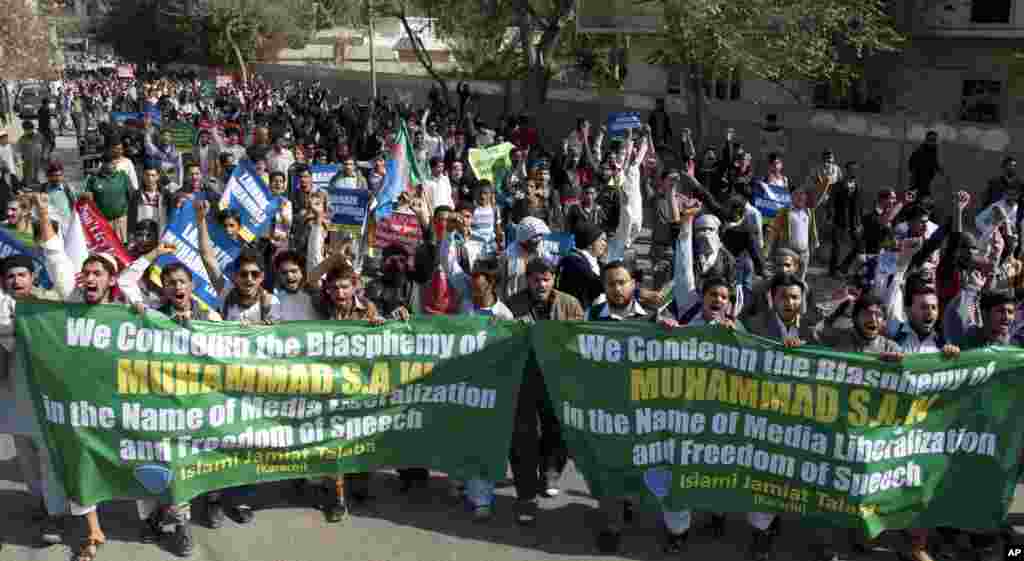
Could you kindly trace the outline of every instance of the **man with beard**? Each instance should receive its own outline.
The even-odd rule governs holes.
[[[11,435],[23,480],[33,498],[39,501],[39,509],[31,515],[33,522],[39,523],[39,539],[43,545],[55,545],[62,541],[62,527],[60,515],[65,509],[65,498],[51,466],[48,449],[32,408],[32,401],[29,394],[27,374],[23,368],[17,367],[14,322],[17,302],[26,299],[61,301],[61,297],[55,292],[41,289],[35,286],[34,262],[28,255],[10,255],[0,262],[0,279],[4,285],[0,296],[0,412],[0,432]]]
[[[523,525],[532,525],[536,523],[538,493],[551,498],[559,494],[558,482],[567,461],[567,452],[560,425],[544,383],[541,370],[531,349],[517,403],[510,454],[510,464],[512,468],[517,500],[515,508],[516,523]],[[544,259],[533,259],[527,265],[527,287],[513,295],[506,303],[515,319],[523,321],[581,321],[584,316],[580,302],[572,296],[554,289],[555,268]]]
[[[387,317],[404,321],[410,319],[413,308],[413,298],[415,290],[415,283],[410,275],[413,271],[414,265],[412,257],[402,245],[394,244],[383,249],[380,264],[381,275],[379,279],[369,284],[366,289],[366,297],[374,303],[382,317]]]
[[[713,276],[706,279],[702,287],[702,299],[700,312],[685,324],[681,324],[670,316],[660,316],[657,321],[663,328],[674,329],[682,327],[719,325],[731,329],[742,328],[742,324],[738,325],[735,321],[726,316],[730,303],[730,292],[734,284],[721,277]],[[662,509],[662,521],[666,531],[664,551],[671,554],[677,554],[681,552],[688,538],[691,521],[691,510],[670,511]],[[724,515],[714,514],[712,519],[721,519]]]
[[[954,359],[959,356],[960,348],[947,342],[937,327],[939,316],[939,299],[934,287],[921,276],[911,276],[906,280],[905,298],[902,278],[913,249],[920,246],[919,240],[911,244],[904,244],[904,250],[900,255],[899,271],[893,281],[887,299],[887,305],[890,315],[889,324],[886,330],[887,334],[899,347],[904,354],[928,353],[941,352],[945,358]],[[914,561],[932,561],[927,545],[928,529],[909,529],[910,558]],[[904,305],[909,311],[909,319],[903,309]]]
[[[336,254],[320,288],[320,297],[316,307],[320,320],[335,321],[367,321],[372,326],[382,325],[385,321],[378,313],[375,305],[359,296],[356,292],[359,276],[349,264],[339,260],[340,254]],[[370,473],[351,473],[334,479],[333,491],[330,504],[324,505],[326,521],[334,523],[341,521],[347,513],[346,487],[349,495],[359,503],[363,503],[370,499],[369,487]],[[314,282],[318,279],[309,279]]]
[[[587,185],[581,191],[581,195],[579,203],[569,205],[566,215],[566,223],[565,227],[566,231],[573,232],[577,231],[581,228],[583,224],[593,224],[603,229],[607,221],[606,213],[603,207],[597,203],[597,188],[592,185]]]
[[[323,251],[322,246],[323,236],[318,233],[310,237],[309,246],[306,257],[294,250],[286,250],[276,255],[273,260],[273,268],[275,272],[276,288],[273,293],[281,303],[281,321],[294,321],[315,320],[318,316],[314,306],[314,298],[306,289],[306,271],[316,269],[322,260]],[[318,229],[323,226],[313,226]]]
[[[41,193],[37,195],[36,211],[39,217],[40,241],[46,258],[47,270],[56,291],[65,302],[92,305],[116,303],[123,303],[123,299],[115,291],[119,266],[117,261],[111,254],[97,253],[89,255],[84,262],[78,276],[72,262],[65,252],[62,239],[58,235],[50,219],[48,195]],[[100,525],[95,505],[82,505],[70,500],[70,511],[73,516],[85,517],[89,533],[78,550],[77,557],[78,561],[92,561],[96,556],[98,549],[107,540]]]
[[[765,309],[771,309],[771,286],[773,279],[769,278],[761,280],[754,284],[750,300],[744,300],[744,305],[739,318],[746,321],[760,313]],[[800,255],[788,247],[780,246],[775,248],[772,258],[774,266],[773,273],[797,274],[800,269]],[[805,299],[802,312],[806,313],[806,297]]]
[[[535,258],[542,258],[552,264],[557,260],[557,256],[551,254],[541,242],[550,232],[548,226],[543,221],[531,216],[522,219],[517,229],[516,243],[510,244],[505,253],[504,260],[503,288],[499,297],[506,301],[525,288],[527,284],[526,264]]]
[[[694,218],[702,209],[702,205],[694,199],[684,199],[679,236],[676,242],[672,290],[673,300],[665,312],[681,324],[685,325],[700,312],[702,301],[701,282],[706,278],[716,276],[732,280],[734,284],[733,295],[733,304],[726,316],[733,320],[742,308],[742,291],[735,287],[735,258],[722,246],[718,233],[721,221],[713,215],[704,214],[694,222]]]
[[[586,316],[586,321],[651,321],[652,315],[638,302],[635,279],[623,261],[613,261],[604,266],[603,273],[605,292],[590,308]],[[633,516],[632,501],[629,497],[620,497],[612,496],[601,487],[597,481],[591,485],[591,494],[598,499],[601,513],[604,520],[604,526],[597,534],[597,548],[603,553],[615,553],[620,549],[621,533],[625,524],[632,521]]]
[[[758,314],[744,321],[748,333],[780,342],[788,348],[798,347],[811,340],[813,336],[812,330],[806,327],[802,319],[806,294],[806,285],[792,269],[788,272],[778,271],[772,279],[768,291],[771,300],[769,306],[763,306]],[[773,542],[778,533],[777,518],[776,514],[761,512],[748,512],[747,517],[748,522],[754,529],[750,552],[755,561],[766,561],[770,558]],[[708,530],[717,537],[724,535],[725,518],[723,514],[714,513]]]

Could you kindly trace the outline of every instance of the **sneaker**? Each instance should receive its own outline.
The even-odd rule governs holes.
[[[669,532],[666,532],[666,543],[664,547],[664,552],[668,554],[677,554],[682,552],[685,546],[685,544],[688,538],[688,531],[686,531],[681,534],[673,534]]]
[[[490,520],[493,515],[493,511],[491,505],[482,505],[474,507],[473,512],[473,518],[474,522],[485,522]]]
[[[56,545],[62,543],[63,539],[63,518],[56,516],[48,516],[42,522],[39,535],[41,543],[47,546]]]
[[[159,509],[148,516],[144,521],[144,525],[141,536],[142,542],[147,544],[158,543],[164,536],[162,516]]]
[[[531,526],[536,523],[537,513],[537,503],[532,500],[523,500],[521,499],[516,501],[515,510],[515,517],[517,524],[524,526]]]
[[[218,529],[222,527],[226,518],[222,503],[218,500],[207,502],[207,519],[210,529]]]
[[[250,505],[242,504],[238,505],[231,506],[231,516],[238,524],[248,524],[252,522],[254,518],[254,511]]]
[[[326,522],[331,523],[338,523],[345,519],[348,514],[347,508],[344,502],[336,502],[336,503],[326,506],[324,510],[324,514]]]
[[[616,554],[619,550],[621,539],[621,533],[609,528],[599,532],[597,536],[597,547],[600,552],[606,554]]]
[[[769,561],[771,553],[774,537],[769,530],[755,530],[753,534],[753,540],[750,549],[750,556],[753,561]]]
[[[190,526],[187,522],[176,525],[169,544],[169,549],[174,553],[180,557],[190,557],[194,551],[194,541]]]

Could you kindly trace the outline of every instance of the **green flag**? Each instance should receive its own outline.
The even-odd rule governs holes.
[[[1019,374],[1024,358],[1019,349],[968,352],[955,361],[943,360],[938,353],[910,356],[900,364],[882,362],[869,355],[839,353],[823,349],[788,349],[767,340],[718,328],[690,328],[668,332],[650,324],[541,322],[530,336],[573,459],[597,497],[635,497],[652,509],[799,513],[804,521],[826,525],[861,527],[873,535],[887,529],[936,527],[995,528],[1004,520],[1016,481],[1024,407],[1024,381]]]
[[[500,191],[503,185],[505,176],[511,168],[510,152],[514,149],[514,145],[510,143],[504,143],[499,145],[481,149],[475,148],[470,149],[468,155],[469,164],[478,180],[486,180],[492,183]]]
[[[362,322],[295,322],[244,329],[236,324],[195,322],[187,330],[151,311],[144,320],[122,307],[21,302],[18,306],[17,333],[20,355],[26,357],[36,409],[55,464],[70,497],[84,505],[117,498],[158,496],[179,504],[207,491],[249,483],[374,470],[383,466],[426,466],[463,478],[499,479],[504,476],[511,435],[511,425],[528,344],[527,327],[510,322],[498,324],[483,318],[436,318],[371,327]]]

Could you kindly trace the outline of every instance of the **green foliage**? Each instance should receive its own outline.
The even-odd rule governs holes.
[[[308,41],[312,28],[311,2],[300,0],[287,0],[271,2],[263,2],[256,0],[211,0],[205,22],[209,44],[209,62],[214,65],[235,66],[238,62],[231,42],[236,43],[245,61],[251,61],[264,58],[273,53],[266,53],[261,48],[269,42],[277,46],[280,42],[273,39],[284,38],[284,43],[293,48],[300,48]]]
[[[777,83],[788,80],[831,81],[840,84],[848,83],[861,74],[863,60],[872,54],[897,51],[905,40],[894,27],[883,0],[680,0],[646,0],[663,4],[666,18],[665,32],[660,38],[666,46],[648,57],[648,63],[668,65],[698,65],[711,72],[726,72],[739,68],[745,72]]]
[[[191,62],[200,54],[196,48],[195,36],[183,33],[181,29],[192,30],[182,18],[160,12],[161,4],[155,0],[119,0],[113,7],[109,17],[105,18],[96,30],[99,42],[112,45],[118,55],[128,60],[161,64],[176,62]],[[139,33],[144,28],[147,32]]]

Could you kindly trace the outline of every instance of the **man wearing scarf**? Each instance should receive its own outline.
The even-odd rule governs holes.
[[[509,300],[517,293],[526,288],[527,284],[526,264],[532,259],[541,258],[553,264],[558,258],[551,254],[542,243],[543,238],[551,233],[548,227],[542,220],[529,216],[522,219],[518,227],[518,232],[516,243],[511,244],[506,251],[505,255],[503,287],[499,297],[503,300]]]
[[[414,267],[412,257],[402,245],[394,244],[383,249],[380,264],[381,275],[379,279],[369,284],[366,289],[366,297],[375,303],[382,317],[407,321],[412,315],[414,308],[414,295],[416,288],[413,278],[410,274]]]
[[[736,286],[735,259],[726,248],[722,246],[719,236],[720,220],[712,214],[704,214],[694,222],[694,217],[703,209],[699,202],[687,199],[682,215],[682,221],[679,236],[676,242],[672,291],[673,299],[667,312],[682,324],[686,324],[700,311],[702,303],[701,284],[703,280],[712,276],[718,276],[729,280],[734,284],[731,308],[726,314],[727,319],[735,319],[742,308],[742,291]]]

